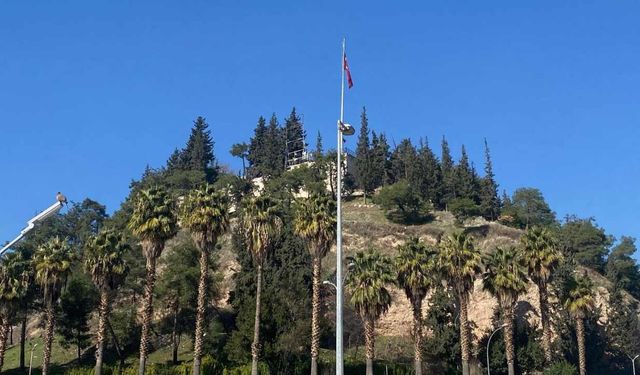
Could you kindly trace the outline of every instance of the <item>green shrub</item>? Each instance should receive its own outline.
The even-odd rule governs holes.
[[[545,375],[577,375],[578,372],[575,366],[565,361],[559,362],[554,364],[548,368],[542,373]]]
[[[420,224],[432,220],[432,216],[430,212],[432,209],[431,205],[423,200],[407,181],[402,181],[382,188],[374,198],[374,203],[378,204],[385,212],[386,217],[393,222],[404,224]]]
[[[461,222],[468,218],[480,216],[480,207],[472,200],[468,198],[457,198],[452,200],[449,204],[448,208],[454,215],[459,222]]]
[[[248,365],[239,366],[229,369],[223,370],[222,375],[251,375],[251,364],[246,364]],[[259,375],[271,375],[268,367],[265,363],[261,362],[258,365],[258,371]]]

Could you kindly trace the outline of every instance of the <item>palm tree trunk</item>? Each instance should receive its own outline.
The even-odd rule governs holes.
[[[193,375],[200,375],[201,360],[204,332],[204,324],[206,309],[206,298],[209,263],[209,254],[205,244],[201,243],[199,246],[201,251],[200,254],[200,273],[197,304],[196,327],[195,331]]]
[[[422,300],[413,301],[413,327],[414,349],[414,369],[415,375],[422,375]]]
[[[549,319],[549,315],[548,294],[546,284],[543,282],[538,283],[539,299],[541,322],[543,332],[542,339],[542,343],[545,359],[548,365],[552,362],[551,340],[551,332]]]
[[[106,330],[106,321],[109,310],[109,294],[107,290],[102,290],[100,296],[100,302],[98,314],[99,314],[98,328],[96,336],[97,336],[97,340],[95,357],[96,357],[95,371],[95,375],[102,375],[103,356],[104,350],[104,345]]]
[[[504,339],[506,351],[506,355],[509,375],[515,375],[515,355],[514,338],[513,315],[513,307],[510,306],[504,309],[503,322],[504,326],[505,324],[504,333]]]
[[[42,375],[47,375],[49,370],[50,361],[51,355],[51,349],[54,331],[55,317],[54,313],[54,309],[52,301],[48,301],[45,312],[46,316],[46,321],[44,343],[43,354],[42,371]]]
[[[260,350],[259,333],[260,335],[260,317],[261,297],[262,265],[257,265],[257,276],[256,299],[255,319],[254,324],[254,336],[252,345],[251,349],[252,353],[252,366],[251,375],[258,375],[258,362]]]
[[[143,316],[141,338],[139,364],[139,375],[145,375],[146,362],[149,348],[149,340],[150,328],[153,317],[153,293],[156,276],[156,257],[147,258],[146,267],[146,283],[144,292],[143,309]]]
[[[576,318],[576,333],[578,345],[579,361],[579,369],[580,375],[586,375],[586,360],[585,337],[585,332],[584,319],[580,318]]]
[[[460,337],[461,349],[462,365],[463,375],[469,375],[470,344],[470,338],[468,326],[467,303],[467,295],[464,293],[458,295],[460,310]]]
[[[364,319],[366,354],[366,375],[373,375],[373,361],[375,354],[375,325],[373,319],[367,318]]]
[[[25,314],[23,318],[21,323],[20,346],[19,364],[20,370],[24,370],[26,368],[25,365],[25,353],[26,339],[27,319],[27,315]]]
[[[0,321],[0,371],[2,370],[4,363],[4,359],[9,330],[9,325],[7,317],[3,317]]]
[[[319,325],[320,303],[320,287],[321,265],[321,257],[315,256],[313,260],[312,301],[312,315],[311,338],[311,375],[317,375],[318,371],[317,367],[317,362],[319,354],[320,328]]]

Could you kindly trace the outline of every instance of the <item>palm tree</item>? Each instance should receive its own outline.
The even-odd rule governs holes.
[[[366,375],[373,375],[373,364],[375,344],[375,323],[390,307],[392,300],[387,286],[395,282],[392,260],[373,250],[368,251],[356,253],[355,257],[346,257],[349,265],[345,284],[347,292],[351,295],[350,301],[354,306],[356,311],[360,316],[364,324],[365,332],[366,360]]]
[[[498,247],[494,252],[485,258],[485,271],[483,277],[483,283],[484,289],[488,291],[497,298],[499,307],[502,311],[503,324],[504,328],[504,337],[509,375],[515,375],[515,352],[513,322],[514,316],[514,309],[520,295],[526,291],[527,282],[526,269],[523,262],[521,254],[513,247]]]
[[[442,273],[457,297],[460,317],[460,331],[461,351],[463,375],[469,375],[469,362],[471,351],[471,334],[468,322],[468,306],[469,294],[472,289],[476,275],[480,272],[481,258],[480,252],[475,247],[472,238],[468,236],[463,232],[452,234],[445,238],[441,246],[439,261],[439,265]]]
[[[85,270],[90,274],[95,285],[100,294],[100,298],[98,314],[98,328],[96,334],[97,340],[95,357],[96,355],[95,375],[102,375],[103,354],[104,350],[104,343],[106,335],[106,326],[110,309],[111,298],[113,291],[119,287],[125,278],[129,268],[124,258],[130,248],[124,241],[123,236],[112,230],[101,230],[97,235],[90,237],[85,246],[84,255],[84,262]]]
[[[437,264],[437,251],[433,248],[427,246],[416,238],[412,238],[399,248],[399,254],[395,260],[398,285],[404,289],[406,295],[412,306],[413,316],[413,328],[412,333],[414,340],[414,359],[415,375],[422,375],[422,304],[430,289],[433,288],[437,279],[435,276]]]
[[[189,230],[194,241],[200,252],[200,274],[198,290],[196,324],[194,343],[194,352],[193,375],[200,375],[202,351],[205,325],[205,318],[207,303],[207,295],[209,276],[209,260],[219,238],[229,228],[229,210],[227,201],[224,195],[216,191],[212,186],[208,184],[187,194],[181,212],[181,225]]]
[[[262,269],[265,260],[268,254],[272,249],[276,239],[280,234],[283,224],[276,202],[267,196],[265,195],[259,197],[249,198],[244,202],[241,220],[241,226],[248,249],[251,253],[254,263],[257,269],[256,304],[254,327],[254,334],[252,346],[252,375],[258,375],[258,362],[260,351],[260,319],[261,297]]]
[[[153,292],[156,279],[156,263],[165,247],[165,243],[177,234],[177,221],[174,211],[174,203],[165,190],[157,187],[139,191],[134,201],[134,210],[128,224],[129,229],[139,238],[143,254],[146,259],[146,280],[143,304],[143,316],[140,349],[139,375],[144,375],[149,347],[149,339],[150,327],[153,316]]]
[[[320,307],[320,284],[322,260],[327,254],[335,239],[336,227],[336,206],[334,200],[327,196],[314,194],[307,199],[298,202],[294,223],[294,229],[295,233],[306,241],[309,251],[313,258],[312,299],[311,349],[311,375],[317,375],[317,361],[319,353],[320,329],[319,321]]]
[[[562,259],[562,255],[560,251],[555,238],[549,229],[538,227],[532,227],[527,230],[521,238],[520,246],[523,252],[523,256],[530,277],[537,286],[539,294],[539,299],[541,323],[543,331],[542,341],[545,358],[548,363],[552,362],[551,341],[551,330],[549,318],[548,287],[548,283],[552,273],[558,266]]]
[[[580,375],[586,375],[585,336],[585,331],[584,320],[587,314],[594,309],[595,302],[592,281],[585,275],[569,279],[568,294],[564,302],[564,306],[576,321],[576,334],[578,346],[579,362],[579,367]]]
[[[3,366],[7,340],[11,321],[19,308],[20,299],[26,295],[29,285],[29,274],[27,266],[20,252],[14,252],[6,254],[0,264],[0,372]]]
[[[54,331],[55,319],[55,305],[65,284],[70,271],[71,264],[75,257],[70,246],[66,241],[56,237],[38,248],[34,254],[33,261],[35,269],[35,281],[42,289],[44,293],[44,300],[46,318],[45,325],[42,374],[47,375],[49,369],[51,354],[51,348]]]

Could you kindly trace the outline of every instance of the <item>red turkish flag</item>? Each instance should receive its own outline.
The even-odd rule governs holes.
[[[348,85],[349,90],[353,85],[353,82],[347,60],[346,52],[343,56],[343,67],[346,74]]]

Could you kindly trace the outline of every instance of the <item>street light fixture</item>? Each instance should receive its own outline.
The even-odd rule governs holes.
[[[640,355],[636,355],[636,356],[632,358],[629,355],[628,357],[632,360],[632,364],[633,374],[636,375],[635,365],[635,361]]]
[[[487,368],[487,374],[490,375],[490,366],[489,351],[491,340],[495,333],[508,326],[506,325],[509,325],[505,323],[493,331],[493,332],[490,336],[488,341],[486,350]]]

